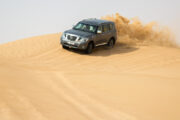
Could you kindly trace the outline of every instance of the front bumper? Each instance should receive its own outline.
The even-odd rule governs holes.
[[[61,37],[60,43],[64,46],[71,48],[77,49],[84,50],[87,48],[88,42],[79,42],[68,40],[62,39]]]

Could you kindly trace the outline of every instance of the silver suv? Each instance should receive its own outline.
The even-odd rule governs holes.
[[[90,54],[94,48],[98,46],[105,45],[109,46],[111,49],[115,45],[117,37],[115,26],[115,23],[111,21],[102,20],[98,19],[85,19],[87,20],[83,20],[78,23],[71,29],[64,32],[61,37],[60,43],[61,43],[63,48],[71,48],[83,50],[87,53]]]

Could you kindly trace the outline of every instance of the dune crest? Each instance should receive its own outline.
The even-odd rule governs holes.
[[[57,33],[55,34],[50,34],[46,35],[38,36],[33,37],[20,40],[18,40],[11,42],[3,44],[0,45],[0,58],[16,58],[14,59],[20,58],[24,58],[32,56],[35,56],[41,54],[50,50],[56,48],[60,46],[59,41],[61,33]]]

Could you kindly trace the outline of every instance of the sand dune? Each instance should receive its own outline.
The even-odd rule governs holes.
[[[109,50],[105,47],[98,48],[90,55],[86,55],[78,51],[68,50],[63,50],[59,44],[59,38],[61,34],[51,34],[17,41],[1,45],[0,46],[0,120],[179,120],[180,102],[180,49],[171,47],[154,46],[150,45],[146,46],[131,46],[124,43],[118,43],[114,48]]]

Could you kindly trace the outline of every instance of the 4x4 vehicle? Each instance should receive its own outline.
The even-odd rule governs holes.
[[[106,45],[110,47],[111,48],[115,45],[117,37],[116,33],[115,24],[114,22],[105,20],[95,19],[85,19],[76,24],[73,28],[64,32],[61,37],[60,43],[61,43],[63,48],[73,48],[83,50],[88,54],[92,52],[93,48],[94,48],[101,45]]]

